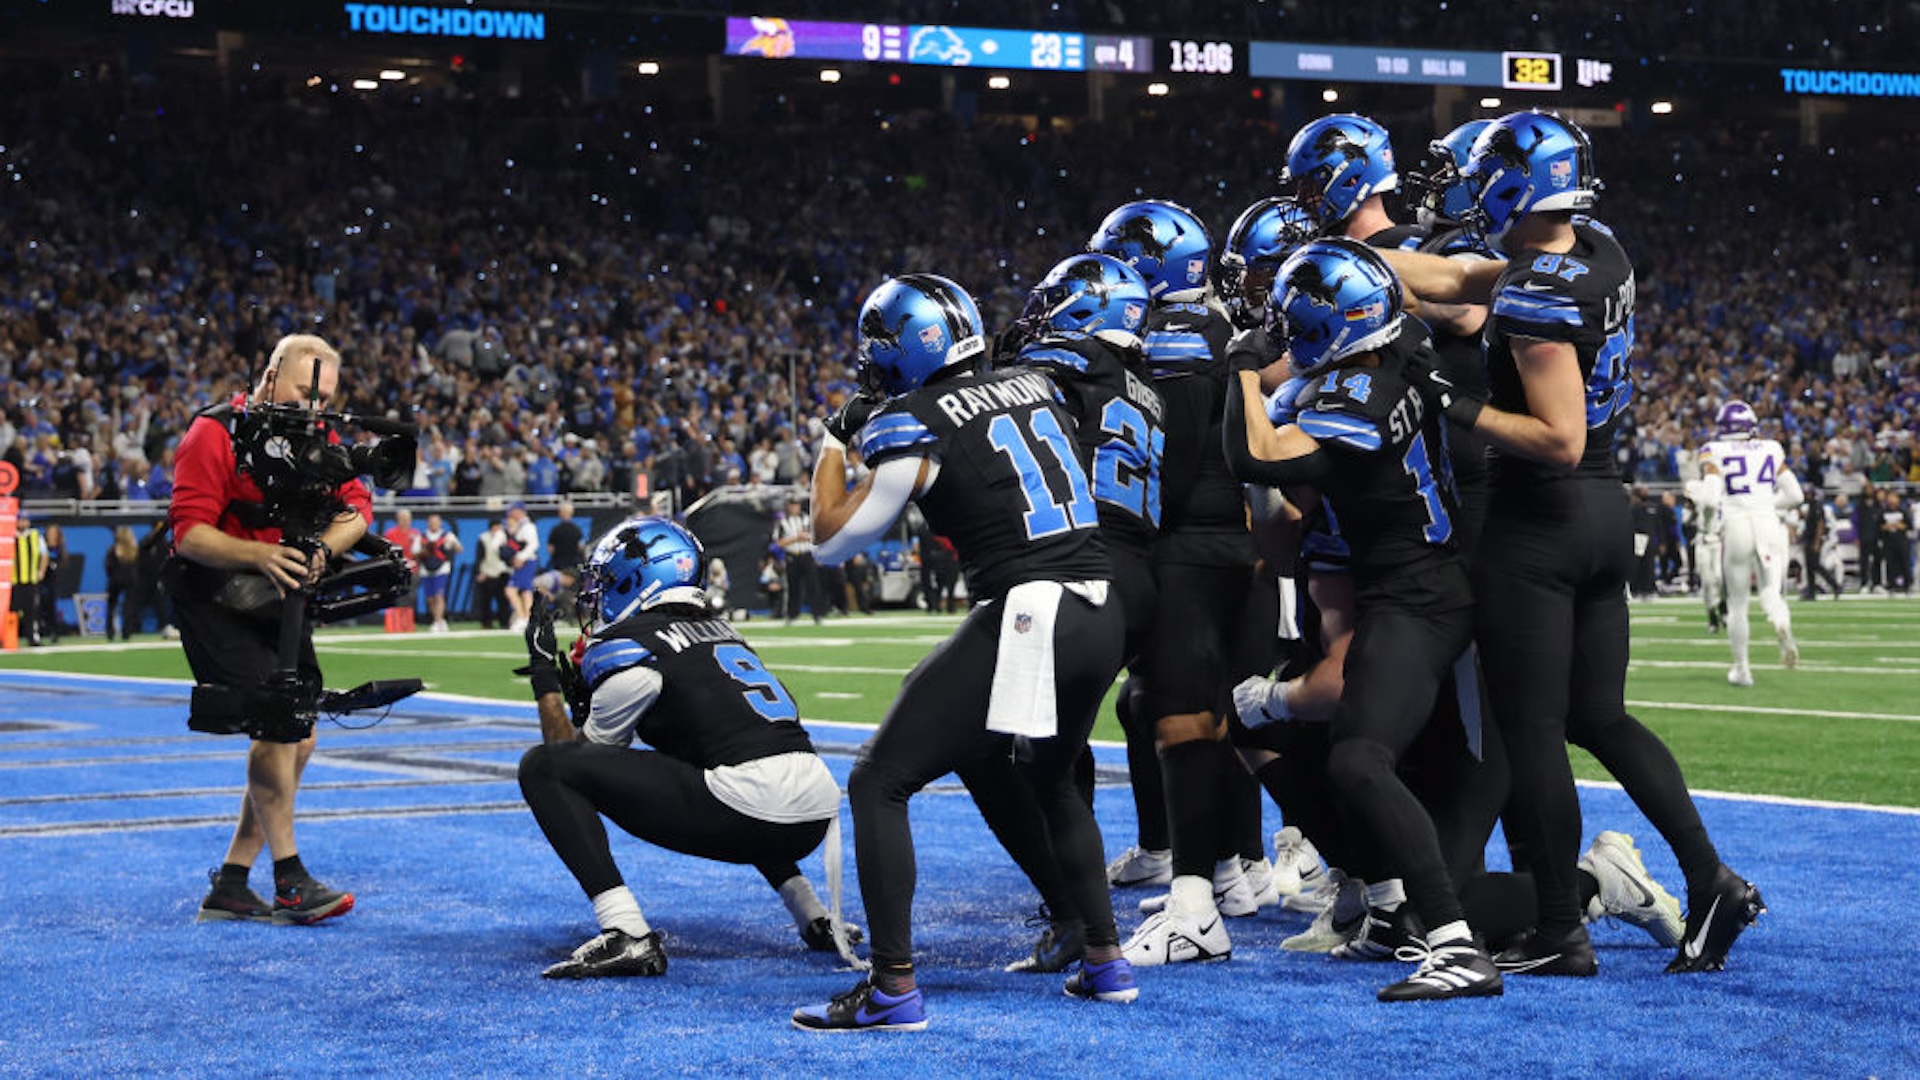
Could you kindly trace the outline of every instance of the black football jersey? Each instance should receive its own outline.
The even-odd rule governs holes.
[[[874,469],[897,455],[922,456],[936,460],[941,468],[932,486],[915,498],[930,528],[951,541],[959,556],[969,595],[978,600],[998,598],[1015,584],[1036,580],[1107,580],[1112,572],[1099,536],[1099,513],[1075,438],[1075,425],[1048,376],[1031,369],[1011,368],[999,371],[954,373],[889,401],[861,430],[861,455]]]
[[[663,753],[706,769],[743,763],[783,753],[813,751],[793,697],[727,621],[696,616],[689,607],[664,607],[641,613],[592,635],[581,658],[582,675],[595,693],[616,673],[641,665],[654,669],[663,680],[659,698],[638,720],[635,736]]]
[[[1167,303],[1152,308],[1143,329],[1147,365],[1166,404],[1166,449],[1162,469],[1162,551],[1169,549],[1168,533],[1220,533],[1232,540],[1221,552],[1225,557],[1251,559],[1250,542],[1239,542],[1248,534],[1242,489],[1227,467],[1220,428],[1225,399],[1226,353],[1235,328],[1219,307],[1204,303]]]
[[[1144,369],[1108,342],[1081,332],[1057,332],[1025,345],[1012,363],[1044,371],[1052,378],[1077,426],[1077,440],[1098,508],[1102,532],[1110,544],[1125,544],[1145,555],[1160,524],[1162,491],[1161,464],[1165,449],[1164,401]]]
[[[1405,359],[1421,351],[1430,364],[1432,355],[1416,322],[1408,320],[1408,331],[1378,351],[1379,364],[1342,366],[1309,377],[1295,400],[1295,423],[1318,442],[1331,461],[1332,475],[1320,492],[1349,550],[1357,590],[1364,599],[1390,584],[1399,598],[1459,607],[1470,601],[1456,582],[1422,581],[1436,558],[1458,564],[1452,547],[1453,519],[1457,506],[1445,445],[1444,417],[1434,402],[1402,375]],[[1444,593],[1423,598],[1418,596],[1444,585]]]
[[[1618,478],[1612,455],[1615,432],[1633,397],[1633,384],[1629,364],[1634,332],[1635,279],[1631,263],[1608,227],[1581,214],[1573,219],[1575,243],[1565,254],[1527,250],[1514,253],[1496,286],[1485,334],[1487,370],[1492,403],[1505,411],[1527,413],[1527,402],[1514,357],[1512,338],[1521,337],[1573,344],[1586,387],[1587,445],[1577,471],[1583,475]],[[1499,483],[1528,483],[1560,475],[1559,471],[1510,455],[1496,455]]]

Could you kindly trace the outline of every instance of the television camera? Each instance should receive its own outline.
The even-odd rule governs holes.
[[[376,680],[347,691],[325,691],[315,679],[301,675],[299,661],[309,625],[339,622],[388,607],[413,588],[413,575],[403,551],[370,532],[345,556],[329,560],[328,570],[317,582],[282,596],[271,580],[260,574],[215,571],[191,565],[182,568],[188,585],[229,610],[263,623],[278,619],[278,665],[261,685],[244,687],[199,683],[192,693],[190,729],[221,734],[245,733],[268,742],[298,742],[308,737],[319,714],[333,716],[386,707],[424,688],[419,679]],[[280,525],[285,546],[329,556],[320,538],[330,523],[349,508],[338,497],[338,487],[363,474],[385,489],[409,484],[418,448],[415,426],[385,418],[319,410],[308,403],[219,405],[204,412],[229,428],[237,469],[253,480],[263,497],[241,515],[250,526]],[[343,442],[340,433],[357,431],[373,437],[372,442]]]

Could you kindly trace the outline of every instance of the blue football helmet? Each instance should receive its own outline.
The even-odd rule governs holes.
[[[1245,328],[1263,326],[1272,277],[1288,254],[1314,236],[1316,225],[1292,197],[1269,197],[1254,202],[1237,217],[1223,243],[1216,267],[1216,288],[1234,325]]]
[[[1134,268],[1146,282],[1153,300],[1167,302],[1189,302],[1204,298],[1211,262],[1211,239],[1196,215],[1176,204],[1161,200],[1144,200],[1124,204],[1107,215],[1087,244],[1088,252],[1107,254]]]
[[[1312,241],[1295,251],[1282,265],[1272,287],[1268,330],[1276,339],[1286,341],[1295,374],[1306,375],[1353,355],[1375,349],[1392,339],[1401,325],[1402,293],[1400,281],[1382,257],[1372,247],[1343,237]]]
[[[892,398],[921,386],[939,369],[962,363],[987,351],[981,315],[972,297],[961,286],[946,278],[930,274],[908,274],[885,281],[868,296],[859,313],[857,377],[863,392],[882,398]]]
[[[704,604],[704,552],[699,540],[684,527],[665,518],[644,515],[627,519],[599,538],[593,545],[579,576],[577,606],[581,625],[589,630],[616,624],[640,612],[668,603]]]
[[[1530,111],[1510,114],[1491,123],[1476,137],[1464,173],[1474,197],[1474,206],[1461,220],[1471,229],[1480,232],[1497,251],[1506,234],[1526,213],[1588,210],[1596,203],[1600,184],[1594,171],[1590,141],[1579,126],[1552,113]]]
[[[1386,129],[1371,119],[1354,114],[1335,114],[1309,123],[1297,133],[1289,145],[1280,183],[1288,185],[1300,204],[1323,229],[1349,218],[1368,197],[1397,189],[1398,176]]]
[[[1461,125],[1429,144],[1429,155],[1432,171],[1418,179],[1419,194],[1417,215],[1420,225],[1430,230],[1448,227],[1462,222],[1474,205],[1473,192],[1464,175],[1475,138],[1493,122],[1487,119],[1474,119]],[[1414,187],[1414,180],[1410,176],[1409,185]]]
[[[1150,304],[1148,285],[1137,271],[1113,257],[1095,252],[1070,256],[1056,265],[1030,292],[1015,328],[1015,339],[1021,342],[1032,340],[1052,331],[1074,331],[1100,336],[1122,347],[1138,347],[1140,331]]]
[[[1725,403],[1718,411],[1716,418],[1716,431],[1721,438],[1752,437],[1758,426],[1757,417],[1752,408],[1744,401],[1733,399]]]

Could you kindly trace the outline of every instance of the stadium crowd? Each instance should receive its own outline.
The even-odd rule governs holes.
[[[25,498],[167,499],[173,448],[195,410],[242,387],[278,334],[308,328],[339,342],[354,370],[347,410],[413,417],[425,431],[413,489],[423,494],[510,495],[632,489],[638,476],[685,504],[721,483],[788,485],[806,478],[821,422],[851,389],[852,307],[882,274],[921,264],[951,267],[978,295],[992,327],[1011,320],[1034,277],[1084,241],[1099,208],[1144,195],[1186,202],[1217,231],[1272,186],[1287,125],[1195,100],[1116,123],[1053,129],[849,110],[723,128],[644,103],[384,96],[191,83],[130,84],[107,73],[41,68],[7,75],[0,283],[0,453],[21,468]],[[1623,473],[1644,482],[1683,480],[1720,400],[1742,396],[1779,432],[1795,471],[1825,491],[1920,480],[1913,444],[1920,354],[1913,314],[1919,206],[1901,162],[1912,161],[1920,135],[1890,131],[1868,145],[1802,147],[1790,132],[1692,124],[1593,132],[1610,179],[1602,207],[1641,267],[1636,424],[1620,441]],[[1431,133],[1418,115],[1381,115],[1411,164]]]

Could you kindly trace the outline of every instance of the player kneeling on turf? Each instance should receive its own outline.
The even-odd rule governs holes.
[[[549,979],[665,974],[667,956],[612,859],[602,815],[635,837],[684,854],[754,866],[781,895],[809,949],[846,952],[860,932],[851,927],[836,941],[834,920],[795,864],[831,836],[841,792],[799,722],[795,701],[727,622],[713,617],[700,584],[706,560],[695,536],[662,517],[639,516],[622,523],[595,542],[579,582],[579,616],[586,635],[568,656],[557,650],[551,606],[539,604],[526,632],[531,680],[539,706],[544,743],[527,751],[517,772],[524,798],[556,852],[591,900],[602,932],[543,973]],[[654,750],[631,748],[636,736]]]

